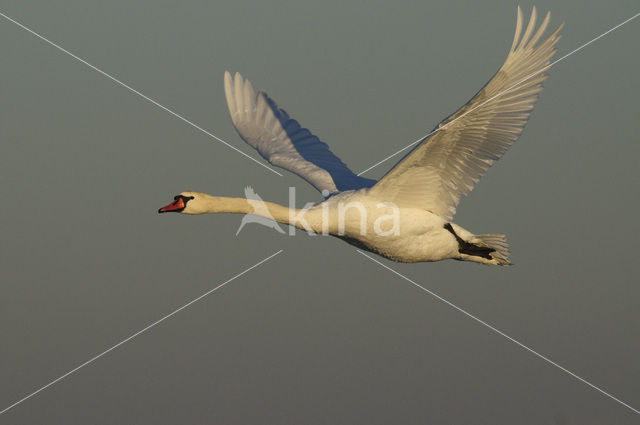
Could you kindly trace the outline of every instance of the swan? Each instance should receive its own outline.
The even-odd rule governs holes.
[[[159,209],[159,213],[174,212],[186,214],[229,213],[252,214],[274,220],[308,232],[335,236],[357,247],[398,262],[420,262],[453,259],[492,265],[510,265],[506,236],[502,234],[475,235],[451,221],[461,197],[469,193],[480,178],[520,135],[536,102],[552,58],[562,25],[543,39],[550,17],[549,12],[537,28],[535,6],[525,29],[521,10],[518,6],[514,39],[505,61],[498,71],[470,101],[444,120],[412,150],[378,181],[356,175],[321,141],[278,106],[263,90],[255,94],[252,84],[238,73],[233,76],[225,70],[224,83],[226,99],[233,124],[241,137],[270,163],[297,174],[321,192],[324,198],[322,202],[300,209],[254,199],[223,197],[188,191],[176,195],[172,203]]]

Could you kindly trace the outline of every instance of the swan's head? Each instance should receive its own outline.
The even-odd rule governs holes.
[[[192,214],[197,213],[197,206],[198,202],[197,193],[193,192],[182,192],[174,197],[174,201],[158,210],[158,213],[175,212],[179,213]]]

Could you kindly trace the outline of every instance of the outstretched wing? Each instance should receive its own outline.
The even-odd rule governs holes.
[[[272,100],[265,92],[261,91],[256,95],[250,82],[237,73],[232,77],[229,72],[225,72],[225,93],[230,114],[234,125],[243,140],[253,147],[270,163],[290,171],[300,176],[322,192],[324,196],[341,191],[373,186],[376,181],[357,176],[330,150],[327,144],[321,141],[307,129],[303,128]]]
[[[555,51],[554,46],[560,38],[558,34],[562,25],[544,40],[540,41],[549,21],[549,13],[535,32],[536,12],[535,6],[524,34],[522,13],[518,6],[516,30],[512,46],[504,63],[493,77],[468,103],[438,125],[435,130],[411,152],[391,169],[371,190],[389,200],[401,205],[416,207],[428,210],[449,220],[454,216],[459,199],[470,192],[479,179],[494,162],[499,159],[521,133],[533,108],[547,76],[545,72]]]

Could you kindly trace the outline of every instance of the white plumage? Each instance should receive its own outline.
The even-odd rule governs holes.
[[[327,232],[355,245],[397,261],[435,261],[447,258],[503,265],[508,264],[508,247],[505,236],[500,234],[476,235],[451,222],[461,197],[470,192],[479,179],[520,135],[536,102],[552,58],[562,25],[546,38],[542,37],[549,23],[549,12],[537,29],[535,6],[525,29],[521,11],[518,7],[514,40],[503,65],[484,87],[466,104],[442,122],[378,182],[357,176],[314,135],[293,119],[262,91],[256,95],[250,82],[237,73],[233,77],[227,71],[224,78],[226,98],[233,123],[241,137],[271,163],[295,173],[316,187],[328,199],[303,212],[309,228],[316,232]],[[194,192],[183,192],[180,197],[185,200],[181,210],[175,202],[160,212],[177,210],[189,214],[216,212],[251,212],[245,201],[232,198],[220,198]],[[355,220],[353,212],[347,219],[342,233],[336,231],[341,204],[360,204],[367,213],[366,234],[362,232],[362,221]],[[398,207],[401,231],[382,235],[375,231],[376,221],[389,213],[389,204]],[[291,216],[301,212],[265,202],[265,214],[277,221],[301,227]]]
[[[527,29],[521,35],[523,24],[522,13],[518,7],[516,30],[512,46],[503,65],[489,82],[464,106],[437,126],[436,131],[419,144],[414,150],[390,170],[375,186],[372,191],[378,195],[388,197],[398,204],[426,209],[448,220],[453,219],[459,199],[470,192],[479,179],[492,164],[501,157],[522,132],[542,88],[542,83],[548,76],[544,73],[555,51],[554,46],[560,37],[558,34],[562,25],[543,41],[537,44],[548,24],[550,16],[549,12],[534,35],[536,11],[534,6]]]
[[[334,154],[330,150],[327,144],[321,141],[307,129],[303,128],[262,91],[256,95],[250,82],[237,73],[233,77],[226,71],[224,77],[225,92],[230,115],[235,127],[242,138],[272,164],[293,172],[306,180],[320,191],[328,194],[371,186],[375,181],[357,176]]]

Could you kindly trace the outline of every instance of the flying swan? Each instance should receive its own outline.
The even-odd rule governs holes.
[[[505,235],[499,234],[476,235],[451,222],[461,197],[469,193],[480,178],[520,135],[541,91],[562,25],[546,38],[541,39],[550,19],[549,12],[536,30],[536,10],[534,6],[528,25],[523,29],[522,11],[518,8],[514,40],[503,65],[491,79],[469,102],[443,121],[408,154],[378,181],[356,176],[324,143],[285,112],[262,90],[256,95],[250,82],[237,73],[232,77],[228,71],[224,76],[225,94],[232,121],[241,138],[258,151],[268,162],[297,174],[319,190],[325,199],[309,208],[297,209],[262,201],[256,208],[256,200],[213,196],[189,191],[178,194],[172,203],[160,209],[159,213],[176,212],[187,214],[225,213],[253,214],[311,232],[336,236],[357,247],[399,262],[419,262],[452,259],[497,265],[509,265],[509,253]]]

